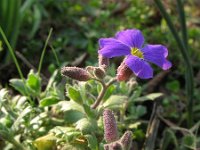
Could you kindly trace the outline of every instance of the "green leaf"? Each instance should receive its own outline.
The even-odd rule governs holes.
[[[26,83],[29,88],[34,91],[34,94],[39,95],[41,90],[41,81],[40,77],[36,74],[35,75],[32,69],[28,75],[28,79],[27,77]]]
[[[103,105],[103,107],[107,108],[118,109],[123,107],[123,104],[127,102],[128,98],[127,96],[115,95],[113,95],[109,97]]]
[[[13,100],[14,102],[14,98],[16,98],[16,106],[15,107],[19,109],[22,108],[27,101],[27,98],[24,96],[18,96],[16,97],[14,97]]]
[[[50,106],[56,104],[60,101],[57,97],[53,96],[48,96],[50,97],[43,98],[40,102],[40,106],[43,107]]]
[[[148,95],[137,98],[133,101],[138,102],[144,102],[142,101],[153,100],[151,101],[155,100],[160,97],[163,96],[163,93],[150,93],[152,94],[148,94]]]
[[[10,81],[10,85],[19,92],[23,95],[27,96],[28,94],[25,87],[26,86],[23,81],[24,80],[18,79],[11,79]]]
[[[65,111],[74,110],[84,113],[83,107],[82,106],[78,104],[73,101],[62,101],[60,102],[59,103],[60,107],[61,105],[61,111]]]
[[[98,145],[97,138],[95,136],[91,135],[85,135],[86,138],[88,142],[88,147],[93,150],[98,150]]]
[[[76,129],[72,127],[64,127],[58,126],[56,127],[51,130],[50,129],[50,133],[54,133],[56,137],[59,137],[64,139],[68,142],[71,142],[75,140],[76,138],[77,140],[77,137],[81,135],[81,132]]]
[[[8,140],[12,138],[13,136],[13,134],[10,129],[5,126],[1,123],[0,124],[0,134],[4,139]]]
[[[0,103],[5,100],[7,95],[8,95],[8,90],[5,89],[1,89],[0,92]]]
[[[68,123],[74,123],[78,121],[84,117],[86,116],[82,113],[78,111],[74,110],[67,110],[69,111],[65,111],[64,114],[64,120]]]
[[[113,93],[116,88],[114,85],[110,85],[112,86],[109,86],[104,96],[104,99],[108,99]]]
[[[94,118],[98,115],[96,115],[96,111],[89,106],[85,104],[83,104],[83,106],[84,110],[88,117],[93,118]]]
[[[69,86],[67,91],[68,93],[68,95],[70,98],[71,99],[77,103],[80,104],[82,104],[82,100],[81,95],[79,91],[70,86]]]
[[[57,139],[53,134],[49,134],[47,135],[36,139],[33,143],[37,149],[38,150],[52,150],[56,149],[56,141]]]
[[[13,127],[18,128],[19,128],[20,121],[26,116],[27,116],[27,114],[31,113],[32,109],[31,106],[26,107],[22,112],[21,112],[16,120],[13,125]]]
[[[80,130],[82,133],[83,134],[89,134],[95,131],[96,131],[97,127],[97,124],[95,120],[91,120],[90,118],[90,120],[86,118],[82,118],[82,119],[76,122],[76,128]]]
[[[195,136],[191,135],[187,135],[183,137],[182,141],[184,146],[188,148],[195,149],[195,143],[196,139],[195,141]]]
[[[175,133],[170,129],[168,129],[164,131],[163,139],[161,145],[161,149],[164,150],[168,150],[168,146],[171,145],[172,145],[172,142],[175,146],[175,148],[178,148],[178,143]]]

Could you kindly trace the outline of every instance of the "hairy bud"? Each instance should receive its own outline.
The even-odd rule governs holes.
[[[64,76],[66,76],[79,81],[86,81],[90,80],[90,76],[87,71],[81,68],[75,67],[63,67],[61,70],[61,74]]]
[[[104,150],[109,150],[109,144],[104,144]]]
[[[107,110],[104,110],[103,114],[104,130],[104,137],[107,143],[110,143],[114,141],[118,140],[118,134],[116,121],[114,117],[114,115],[111,110],[105,109]]]
[[[132,74],[133,74],[131,69],[129,69],[129,67],[125,64],[124,60],[118,68],[117,71],[117,80],[120,81],[125,81],[129,79]]]
[[[104,145],[104,150],[123,150],[123,148],[122,144],[118,141],[115,142],[107,144]]]
[[[123,146],[124,149],[129,150],[131,146],[132,142],[132,132],[130,131],[126,131],[122,137],[121,137],[120,141]]]
[[[109,58],[105,57],[100,54],[99,53],[98,59],[99,57],[99,67],[104,67],[102,68],[107,69],[109,65]]]
[[[96,67],[94,70],[94,74],[97,78],[102,79],[105,77],[105,73],[104,69],[100,67]]]
[[[119,142],[115,142],[110,146],[110,150],[122,150],[123,149],[121,144]]]

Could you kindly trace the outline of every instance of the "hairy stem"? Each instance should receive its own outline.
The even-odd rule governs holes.
[[[102,87],[101,91],[100,91],[99,95],[96,100],[95,102],[91,107],[92,109],[96,109],[98,107],[102,100],[109,86],[113,84],[116,80],[115,78],[113,79],[109,82],[106,84],[102,81],[100,80],[96,80],[101,83]]]

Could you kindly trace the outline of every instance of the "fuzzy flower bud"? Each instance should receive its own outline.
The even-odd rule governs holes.
[[[79,81],[86,81],[90,80],[90,76],[87,71],[81,68],[75,67],[63,67],[61,70],[61,74],[64,76],[66,76]]]
[[[114,141],[118,140],[118,136],[117,125],[115,120],[114,115],[111,110],[105,109],[107,110],[104,110],[103,114],[104,130],[104,137],[107,143],[110,143]]]
[[[124,149],[129,150],[131,146],[132,142],[132,132],[130,131],[126,131],[122,137],[121,137],[120,141],[123,146]]]
[[[119,142],[115,142],[110,146],[110,150],[122,150],[123,149],[121,144]]]
[[[107,69],[109,65],[109,58],[105,57],[100,54],[99,53],[98,59],[99,57],[99,67],[104,67],[102,68]]]
[[[123,147],[121,143],[117,141],[112,143],[106,144],[104,146],[104,150],[123,150]]]
[[[105,72],[103,68],[101,67],[96,67],[94,70],[94,74],[97,78],[102,79],[105,77]]]
[[[123,61],[119,67],[118,66],[117,73],[117,80],[120,81],[124,81],[128,80],[133,73],[132,74],[132,69],[131,71],[127,65],[126,65],[124,61]]]
[[[104,146],[104,150],[109,150],[109,144],[105,144]]]

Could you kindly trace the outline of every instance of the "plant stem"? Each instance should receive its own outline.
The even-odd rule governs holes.
[[[175,39],[179,48],[183,58],[186,65],[185,77],[186,83],[186,89],[188,100],[188,117],[187,119],[188,127],[191,127],[193,123],[193,88],[194,90],[193,81],[193,70],[191,65],[189,56],[188,51],[186,46],[180,38],[171,20],[169,15],[167,13],[163,5],[160,0],[154,0],[161,13],[165,19],[171,32]],[[184,32],[186,32],[185,30]]]
[[[187,33],[186,22],[184,8],[182,0],[175,0],[177,1],[177,5],[179,13],[180,22],[182,30],[182,35],[183,43],[184,43],[186,48],[188,48],[188,37]]]
[[[60,66],[60,63],[56,52],[53,46],[52,45],[50,46],[52,51],[54,55],[58,66]]]
[[[115,78],[106,84],[102,81],[98,80],[97,81],[101,83],[102,87],[102,88],[98,97],[97,98],[95,102],[91,107],[92,109],[96,109],[101,102],[109,86],[113,84],[116,80],[116,78]]]
[[[47,46],[48,43],[52,33],[53,29],[51,28],[49,32],[48,36],[45,42],[44,48],[43,48],[40,60],[38,70],[38,75],[40,75],[41,70],[44,57]]]
[[[9,42],[8,41],[7,37],[6,37],[4,32],[1,27],[0,25],[0,32],[4,41],[6,44],[10,53],[15,64],[17,68],[20,78],[25,82],[25,80],[22,72],[18,62],[15,56],[14,50],[12,48]]]

